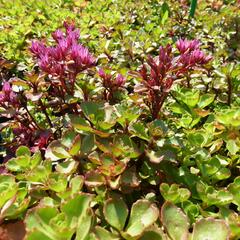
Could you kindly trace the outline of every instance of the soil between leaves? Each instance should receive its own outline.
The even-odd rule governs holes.
[[[0,240],[23,240],[26,232],[25,229],[24,223],[21,221],[17,221],[19,222],[3,224],[0,227]]]

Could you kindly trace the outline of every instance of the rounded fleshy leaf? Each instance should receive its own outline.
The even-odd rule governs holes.
[[[10,175],[0,175],[0,191],[1,195],[0,202],[0,209],[5,203],[5,202],[12,198],[17,192],[18,188],[17,184],[16,184],[14,176]]]
[[[228,226],[224,220],[217,220],[210,218],[208,219],[202,219],[195,224],[193,229],[192,240],[228,240],[229,238],[229,230]]]
[[[139,239],[140,240],[166,240],[166,238],[162,230],[159,228],[155,226],[153,227],[152,227],[146,230],[143,234]]]
[[[184,202],[190,197],[191,193],[187,188],[180,188],[180,186],[176,184],[173,184],[169,186],[167,183],[162,183],[160,186],[160,191],[162,195],[166,201],[170,201],[174,203],[177,203]]]
[[[29,148],[25,146],[20,146],[16,151],[16,155],[17,157],[22,156],[31,156],[31,152]]]
[[[117,236],[103,228],[99,226],[96,226],[94,231],[97,238],[97,239],[102,240],[120,240],[120,237]]]
[[[56,140],[52,142],[51,142],[48,147],[45,153],[46,160],[47,159],[49,159],[53,161],[60,160],[58,159],[63,159],[71,157],[71,156],[68,152],[66,147],[59,142],[61,141]]]
[[[102,174],[97,171],[91,171],[87,172],[85,176],[85,180],[84,182],[87,186],[91,187],[95,187],[100,186],[106,184],[106,182],[105,178]]]
[[[189,221],[187,217],[181,210],[171,203],[169,202],[165,202],[162,207],[161,212],[161,220],[170,237],[175,240],[186,240],[188,239],[189,231],[188,232],[189,226]]]
[[[155,204],[147,200],[137,200],[133,205],[131,211],[129,222],[126,229],[126,233],[132,237],[136,237],[141,235],[144,231],[147,228],[154,223],[157,219],[159,215],[159,211]]]
[[[77,230],[76,235],[76,240],[87,240],[89,235],[93,224],[94,218],[93,212],[91,208],[88,208],[83,216],[81,216],[78,220]]]
[[[123,200],[124,199],[118,198],[111,198],[113,199],[108,199],[104,206],[103,212],[107,222],[113,227],[119,230],[119,231],[123,229],[125,225],[128,214],[128,210],[127,206]]]

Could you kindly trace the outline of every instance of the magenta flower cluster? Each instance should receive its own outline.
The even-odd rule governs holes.
[[[2,89],[2,91],[0,93],[0,104],[3,105],[8,105],[17,106],[18,104],[18,100],[17,96],[13,91],[11,86],[9,82],[4,82]]]
[[[159,54],[158,58],[154,59],[153,57],[149,56],[147,60],[147,64],[143,64],[139,72],[139,73],[142,80],[141,84],[145,87],[136,86],[136,91],[141,92],[147,92],[148,98],[147,104],[149,107],[152,114],[153,118],[157,118],[163,103],[175,80],[180,78],[196,67],[202,67],[206,64],[211,60],[211,56],[206,55],[200,48],[200,42],[197,40],[191,40],[181,39],[177,41],[176,46],[179,52],[177,56],[173,54],[173,50],[171,45],[167,45],[166,47],[160,47]]]
[[[103,69],[100,69],[98,72],[100,77],[102,78],[102,83],[104,88],[111,90],[111,89],[116,88],[122,87],[125,83],[126,79],[120,74],[118,74],[114,79],[114,75],[105,73]]]
[[[200,65],[203,65],[209,62],[212,58],[211,56],[205,54],[200,48],[200,42],[197,40],[192,40],[190,41],[185,39],[181,39],[177,41],[176,46],[180,53],[180,57],[178,63],[180,66],[186,69]]]
[[[57,44],[54,46],[47,47],[43,42],[37,41],[32,42],[32,46],[30,47],[30,51],[34,54],[38,61],[38,64],[42,71],[46,72],[46,73],[58,78],[66,91],[67,89],[65,79],[67,79],[71,84],[74,84],[77,74],[95,65],[95,59],[86,47],[78,43],[80,37],[79,30],[75,28],[74,24],[65,22],[64,25],[65,29],[65,33],[58,29],[51,35]]]
[[[114,74],[110,74],[106,73],[103,69],[99,69],[98,73],[102,80],[102,84],[105,90],[104,93],[104,97],[106,100],[110,100],[113,96],[114,92],[116,92],[119,88],[123,87],[126,81],[122,74],[118,74],[115,76]]]

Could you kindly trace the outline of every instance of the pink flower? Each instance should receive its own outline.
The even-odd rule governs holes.
[[[99,76],[101,77],[103,81],[102,84],[103,82],[103,86],[105,89],[109,89],[113,87],[112,79],[112,75],[110,74],[105,73],[103,69],[100,69],[98,72]]]
[[[180,53],[184,53],[188,51],[188,52],[192,51],[196,49],[199,49],[200,45],[200,42],[197,40],[190,40],[184,39],[180,39],[176,42],[176,46]]]
[[[200,42],[197,40],[191,40],[181,39],[177,41],[176,46],[180,53],[178,56],[174,56],[172,52],[172,46],[168,44],[165,48],[161,46],[159,50],[159,54],[158,58],[154,58],[149,56],[147,60],[147,64],[143,64],[141,68],[138,73],[142,79],[142,83],[138,85],[137,91],[148,96],[146,100],[151,112],[153,118],[157,118],[160,110],[175,80],[183,76],[187,72],[191,70],[195,67],[201,67],[210,61],[211,57],[207,55],[202,51],[200,49]]]
[[[69,22],[71,21],[64,21],[63,26],[64,26],[66,30],[66,34],[67,33],[71,32],[75,30],[75,25],[73,21]]]
[[[52,47],[48,48],[48,52],[49,52],[48,54],[51,58],[56,60],[57,61],[63,61],[64,59],[64,54],[63,54],[61,49],[58,45],[57,47]]]
[[[104,69],[99,69],[98,73],[99,75],[102,79],[106,78],[106,73],[102,70]],[[111,74],[110,77],[111,79]]]
[[[65,34],[59,29],[52,34],[53,39],[55,40],[56,44],[55,46],[47,47],[42,43],[37,41],[32,42],[32,46],[30,48],[31,52],[35,55],[38,60],[38,64],[41,70],[58,78],[62,80],[67,78],[67,80],[71,79],[71,84],[74,84],[75,79],[77,74],[95,65],[95,60],[94,58],[87,48],[78,43],[79,37],[79,30],[75,29],[74,23],[64,22],[64,26],[66,30]]]
[[[125,84],[126,80],[123,76],[122,74],[118,74],[115,80],[115,83],[117,87],[121,87]]]
[[[126,81],[126,80],[123,76],[122,74],[118,74],[115,78],[114,75],[109,74],[105,73],[103,69],[100,69],[98,72],[99,76],[102,78],[103,82],[103,86],[107,89],[111,90],[119,88],[124,86],[124,85]]]
[[[2,90],[5,94],[6,96],[10,96],[9,95],[11,92],[12,91],[11,86],[9,82],[4,82]]]
[[[50,74],[51,73],[50,68],[51,70],[51,62],[48,54],[44,54],[46,55],[42,55],[39,60],[39,67],[44,71]]]
[[[79,40],[80,36],[79,30],[76,29],[76,30],[69,32],[66,40],[69,46],[74,45],[72,44],[77,44],[78,40]]]
[[[159,50],[159,62],[163,64],[170,64],[172,60],[172,55],[171,57],[172,49],[171,45],[168,44],[165,48],[161,46]]]
[[[64,39],[64,33],[59,29],[56,30],[56,31],[52,33],[52,35],[53,39],[57,42],[59,42],[59,41]]]
[[[64,40],[60,40],[58,44],[55,48],[57,50],[64,56],[64,55],[66,56],[68,52],[68,50],[70,47],[70,46],[66,40],[67,39],[62,39]]]
[[[37,41],[33,41],[31,46],[30,49],[30,50],[37,58],[41,56],[40,55],[44,54],[46,50],[46,49],[45,45],[41,42]]]
[[[182,64],[181,67],[186,69],[185,70],[185,71],[190,68],[194,68],[193,67],[207,64],[212,58],[211,56],[207,55],[202,51],[199,49],[197,49],[193,51],[188,53],[187,52],[180,55],[179,62],[180,63]]]
[[[80,72],[94,65],[95,64],[95,60],[88,50],[88,49],[79,44],[74,44],[71,49],[70,52],[70,59],[74,61],[75,65],[73,66]]]
[[[2,89],[2,91],[0,93],[0,103],[6,103],[14,105],[12,106],[17,106],[18,102],[17,96],[12,90],[11,86],[9,82],[4,82]]]

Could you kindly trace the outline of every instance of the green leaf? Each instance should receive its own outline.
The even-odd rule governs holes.
[[[165,240],[165,238],[164,234],[161,229],[160,229],[156,227],[152,227],[148,229],[147,229],[139,239],[140,240]]]
[[[69,175],[75,172],[79,163],[78,162],[73,160],[74,159],[69,159],[59,163],[56,166],[56,171],[60,173]]]
[[[14,219],[20,216],[21,216],[21,214],[25,212],[30,202],[30,197],[27,196],[27,189],[25,188],[19,188],[16,194],[16,196],[11,199],[2,207],[1,212],[1,217],[10,219],[12,218]]]
[[[127,169],[121,174],[120,178],[121,186],[122,190],[129,191],[131,192],[132,190],[140,185],[140,180],[137,173],[136,168],[136,166],[133,166]]]
[[[149,159],[151,163],[153,163],[157,164],[161,162],[163,159],[164,161],[164,156],[162,151],[160,151],[156,152],[152,150],[150,151],[147,150],[146,153],[146,155]]]
[[[81,153],[86,154],[90,153],[92,151],[96,148],[95,143],[95,138],[94,134],[91,134],[84,136],[82,140],[81,148],[80,152],[81,150]]]
[[[223,111],[218,112],[215,116],[217,121],[227,126],[239,127],[240,117],[240,111],[237,107],[236,109],[230,109]]]
[[[189,234],[188,230],[189,228],[189,221],[187,217],[181,210],[171,203],[169,202],[165,202],[162,207],[161,212],[161,220],[170,237],[175,240],[178,240],[187,239]]]
[[[52,171],[52,162],[48,160],[45,160],[39,165],[31,171],[25,176],[26,180],[36,183],[36,182],[45,183],[49,176]]]
[[[15,181],[15,180],[14,176],[8,175],[2,175],[4,174],[0,175],[0,191],[1,195],[0,200],[0,207],[1,209],[3,205],[17,193],[18,187]]]
[[[197,0],[191,0],[191,3],[189,16],[193,18],[194,17],[197,6]]]
[[[168,17],[169,13],[168,11],[165,11],[163,15],[161,20],[161,24],[164,25],[167,20],[169,16]]]
[[[168,131],[168,127],[164,121],[160,120],[154,120],[154,121],[149,124],[148,124],[150,136],[161,137],[162,135],[162,137],[166,135]]]
[[[102,240],[120,240],[120,238],[119,237],[115,235],[103,228],[99,226],[96,226],[94,231],[97,238],[97,239]]]
[[[55,173],[51,173],[47,181],[48,187],[52,190],[56,192],[62,192],[66,190],[67,184],[68,183],[67,180],[66,175],[60,173],[54,172]]]
[[[125,157],[134,158],[138,157],[141,154],[142,150],[143,149],[138,149],[137,145],[136,144],[129,136],[125,135],[119,135],[114,138],[114,142],[113,144],[124,152],[125,156]]]
[[[120,174],[125,170],[126,166],[126,164],[122,161],[117,160],[114,156],[109,153],[104,153],[100,156],[101,164],[98,168],[99,171],[103,174],[107,176],[116,176]]]
[[[225,221],[212,219],[208,218],[210,219],[202,219],[195,224],[193,230],[192,236],[192,240],[225,240],[229,238],[229,229]]]
[[[90,205],[90,203],[92,200],[93,196],[89,194],[83,194],[83,193],[75,196],[69,200],[65,202],[61,205],[61,209],[63,213],[65,213],[71,223],[71,226],[77,226],[78,222],[78,219],[85,215]]]
[[[223,180],[229,178],[231,176],[231,172],[230,169],[226,168],[222,168],[218,170],[213,177],[215,179],[219,180]]]
[[[141,235],[145,230],[147,228],[153,224],[157,219],[159,215],[159,211],[155,204],[154,204],[147,200],[137,200],[132,206],[130,217],[128,224],[125,231],[128,234],[132,237],[136,237]]]
[[[68,116],[70,117],[71,123],[73,127],[77,130],[85,131],[87,132],[91,132],[94,130],[91,127],[89,122],[86,122],[88,121],[78,116],[72,115]]]
[[[92,102],[82,102],[81,105],[82,110],[86,117],[89,118],[87,117],[93,118],[93,116],[96,120],[100,119],[103,119],[104,117],[104,113],[102,109],[103,109],[104,105],[102,103]]]
[[[24,146],[20,146],[16,151],[16,155],[17,157],[22,156],[31,156],[31,152],[28,147]]]
[[[27,232],[27,233],[25,237],[26,240],[52,240],[54,239],[50,238],[41,232],[37,230],[32,231],[34,232],[29,232],[31,231]]]
[[[108,199],[104,205],[104,207],[103,211],[106,221],[112,226],[120,231],[121,230],[124,228],[128,214],[128,210],[127,206],[124,201],[120,198],[111,198],[113,199]]]
[[[188,189],[184,188],[180,188],[177,184],[173,184],[170,186],[166,183],[162,183],[160,186],[160,191],[162,195],[166,201],[170,201],[174,203],[178,203],[186,201],[189,197],[190,197],[191,193]]]
[[[228,185],[228,189],[233,196],[234,200],[234,203],[240,207],[240,176],[239,176],[235,178],[233,183],[232,183]]]
[[[44,239],[49,239],[54,240],[56,239],[63,240],[62,236],[58,233],[57,234],[56,229],[53,229],[50,224],[51,219],[52,219],[57,216],[58,212],[59,211],[55,208],[49,207],[44,207],[40,208],[37,208],[30,211],[25,219],[25,221],[27,232],[38,232],[34,234],[30,234],[30,239],[32,239],[32,236],[37,236],[35,237],[44,236],[43,240]]]
[[[240,147],[237,145],[235,140],[231,139],[229,140],[227,140],[226,143],[226,147],[232,156],[233,155],[234,155],[239,151]]]
[[[18,156],[20,157],[10,159],[6,164],[6,166],[10,171],[15,172],[23,172],[27,170],[28,168],[29,170],[31,158],[28,156]]]
[[[87,208],[85,214],[82,214],[80,218],[79,217],[78,222],[76,234],[76,240],[88,240],[89,235],[93,224],[93,212],[91,208]]]
[[[45,153],[46,160],[47,159],[51,159],[49,160],[55,161],[61,159],[70,158],[71,156],[68,152],[67,148],[63,145],[58,140],[54,140],[49,144]]]
[[[74,194],[80,192],[81,188],[82,189],[84,182],[84,177],[79,175],[78,175],[74,177],[70,180],[70,186],[72,194]]]
[[[199,215],[199,206],[196,204],[191,203],[193,202],[186,200],[188,201],[183,202],[181,205],[184,211],[193,223],[194,220],[195,222],[195,218]]]
[[[63,135],[61,140],[61,144],[63,144],[67,149],[69,154],[73,156],[78,154],[81,147],[81,139],[80,135],[71,130],[67,130]]]
[[[214,101],[215,97],[213,94],[207,94],[209,93],[203,95],[202,94],[198,103],[198,107],[203,109],[204,108],[210,104]]]
[[[177,91],[177,96],[179,100],[186,104],[187,106],[191,108],[195,107],[198,103],[199,102],[200,94],[199,90],[193,89],[187,89],[181,88],[183,89],[179,89],[178,93]]]
[[[131,134],[140,138],[144,140],[149,141],[150,138],[147,132],[148,132],[147,128],[140,122],[135,122],[130,125],[129,126],[128,128]]]
[[[37,166],[39,165],[42,160],[41,152],[40,151],[36,151],[32,156],[30,160],[30,165],[32,170],[33,169]]]
[[[115,114],[116,110],[113,106],[109,105],[105,105],[104,108],[104,118],[103,120],[98,122],[99,127],[104,130],[105,130],[109,129],[115,125],[117,120],[116,121],[117,117]]]
[[[99,172],[97,171],[90,171],[85,174],[85,179],[84,183],[88,186],[91,187],[95,187],[103,185],[107,184],[106,183],[105,177]]]
[[[102,103],[92,102],[82,102],[81,104],[81,108],[86,118],[90,120],[94,125],[98,126],[99,122],[111,123],[113,119],[109,119],[109,117],[107,117],[105,119],[105,113],[104,106]],[[113,123],[114,124],[110,124],[110,127],[115,124],[115,120]],[[109,128],[108,126],[107,129]],[[106,120],[108,121],[105,121]]]
[[[231,203],[233,200],[233,196],[227,189],[217,190],[215,189],[211,186],[209,186],[205,183],[201,181],[199,181],[198,183],[197,181],[197,186],[196,186],[199,196],[202,200],[204,202],[209,206],[214,205],[225,205]]]
[[[126,127],[126,125],[135,120],[140,116],[142,110],[139,108],[131,104],[128,103],[130,102],[123,102],[123,103],[115,105],[117,111],[118,119],[117,117],[117,122],[118,122],[124,127]]]
[[[195,132],[191,132],[188,134],[188,138],[189,144],[191,144],[193,146],[199,147],[203,147],[205,144],[207,140],[207,137],[205,132],[201,131],[193,131]]]

